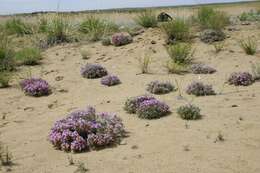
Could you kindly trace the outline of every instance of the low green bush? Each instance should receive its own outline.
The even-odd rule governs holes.
[[[145,28],[154,27],[156,27],[158,22],[157,21],[157,17],[155,13],[151,10],[147,10],[145,11],[144,11],[137,15],[137,17],[135,19],[136,23],[141,26]]]
[[[39,49],[37,48],[25,48],[21,50],[16,53],[15,58],[18,63],[18,64],[27,65],[35,65],[39,64],[39,60],[40,61],[42,57],[41,58],[41,53]]]

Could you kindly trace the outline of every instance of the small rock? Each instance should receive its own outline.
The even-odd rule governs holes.
[[[146,124],[145,127],[151,126],[150,125],[150,124]]]
[[[152,39],[151,44],[156,44],[157,42],[153,40]]]
[[[68,90],[66,89],[58,89],[57,91],[61,93],[68,93]]]
[[[138,149],[138,146],[136,145],[134,145],[130,148],[133,149]]]
[[[32,107],[26,107],[25,106],[24,111],[30,110],[28,111],[33,111],[35,109]]]
[[[230,107],[237,107],[239,106],[235,104]]]

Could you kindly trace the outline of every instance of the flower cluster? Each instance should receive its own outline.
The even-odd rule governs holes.
[[[187,88],[186,92],[188,93],[186,94],[198,96],[215,95],[215,91],[213,89],[211,85],[205,85],[201,82],[192,82]]]
[[[141,95],[143,96],[132,97],[126,100],[128,101],[125,102],[124,109],[124,110],[128,112],[129,113],[136,113],[136,112],[138,108],[142,102],[147,100],[151,100],[155,99],[154,97],[146,95]]]
[[[233,73],[232,73],[228,79],[228,83],[231,85],[239,86],[239,85],[243,86],[247,86],[252,84],[254,82],[254,78],[253,77],[250,73],[246,72],[235,72]]]
[[[182,106],[177,109],[177,112],[179,116],[183,119],[188,120],[196,120],[201,118],[200,109],[200,108],[193,105],[187,104],[189,105]]]
[[[45,80],[38,78],[32,78],[28,79],[25,79],[19,83],[23,91],[28,95],[37,97],[49,95],[51,92],[51,90],[49,84]]]
[[[121,83],[120,79],[116,76],[114,75],[109,75],[102,77],[101,82],[102,85],[111,86],[116,85]]]
[[[174,87],[171,83],[167,82],[151,81],[153,82],[151,82],[147,85],[147,89],[146,90],[154,94],[166,94],[172,91],[173,91]]]
[[[119,32],[121,33],[116,33],[112,36],[111,43],[116,46],[120,46],[128,44],[132,42],[133,40],[133,39],[130,34],[129,34],[125,32]]]
[[[216,72],[216,69],[213,68],[204,64],[195,64],[191,66],[191,72],[195,74],[211,74]]]
[[[94,78],[100,78],[107,75],[108,72],[107,71],[105,68],[98,64],[86,64],[85,66],[81,68],[81,75],[85,78],[93,79]]]
[[[146,100],[141,103],[137,110],[137,114],[139,118],[148,119],[152,119],[159,118],[166,115],[170,112],[169,110],[169,106],[162,102],[156,99],[152,99],[150,100]]]
[[[118,118],[115,114],[103,113],[97,113],[93,107],[89,107],[85,110],[81,110],[73,112],[67,117],[63,119],[56,122],[49,135],[49,141],[53,144],[55,148],[68,152],[70,151],[75,152],[81,152],[87,150],[94,149],[102,147],[113,144],[117,143],[124,136],[125,132],[124,127],[120,118]]]

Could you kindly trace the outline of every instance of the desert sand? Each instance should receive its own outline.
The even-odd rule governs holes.
[[[76,170],[76,166],[69,165],[68,156],[72,157],[75,162],[83,162],[90,173],[221,173],[260,173],[260,167],[259,163],[260,157],[260,85],[259,81],[248,87],[236,87],[225,84],[228,75],[235,71],[251,71],[252,62],[260,62],[260,49],[255,56],[246,55],[240,47],[238,41],[249,36],[256,36],[260,45],[259,25],[253,22],[248,25],[234,25],[235,31],[224,30],[229,37],[225,41],[225,49],[218,54],[214,53],[214,47],[201,42],[198,37],[194,39],[193,47],[196,51],[194,57],[196,62],[202,62],[212,66],[217,69],[216,73],[209,75],[184,74],[186,75],[168,74],[164,66],[169,57],[164,46],[165,39],[159,28],[145,30],[142,34],[135,37],[133,43],[120,47],[109,46],[105,47],[100,42],[92,43],[78,43],[61,45],[50,48],[43,53],[42,65],[29,68],[33,76],[40,77],[48,81],[53,88],[53,92],[50,96],[36,98],[27,96],[19,89],[17,80],[12,80],[12,87],[5,89],[0,89],[0,113],[1,117],[0,124],[0,139],[9,149],[12,154],[15,165],[11,168],[13,173],[70,173]],[[99,111],[115,112],[122,119],[129,136],[124,138],[120,145],[96,151],[85,152],[78,154],[67,153],[54,149],[48,139],[48,135],[54,123],[58,120],[65,117],[71,111],[84,108],[89,105],[93,106]],[[171,108],[172,113],[165,117],[154,120],[143,120],[133,115],[127,114],[123,109],[124,103],[128,97],[135,96],[147,93],[145,89],[147,84],[153,80],[170,81],[176,86],[176,81],[178,81],[181,93],[185,99],[179,99],[179,91],[164,95],[154,96],[168,104]],[[100,86],[100,79],[83,79],[80,74],[80,67],[87,63],[98,63],[107,68],[110,73],[119,76],[123,84],[112,87]],[[216,96],[196,97],[186,95],[185,90],[189,83],[199,80],[212,85],[218,94]],[[187,100],[200,107],[204,118],[196,121],[184,121],[176,114],[176,108],[186,103]],[[236,15],[255,8],[256,4],[243,5],[231,5],[219,7],[231,15]],[[152,57],[152,63],[150,69],[150,74],[139,74],[138,59],[146,54]],[[105,16],[113,20],[117,17],[123,21],[129,20],[129,15],[109,14]],[[184,8],[177,13],[175,9],[159,9],[180,16],[188,10]],[[90,59],[83,60],[80,54],[81,49],[90,51]],[[224,141],[216,141],[218,134],[223,134]],[[29,71],[28,67],[21,67],[20,72],[25,73]],[[157,44],[151,44],[152,39]],[[57,81],[57,77],[64,79]]]

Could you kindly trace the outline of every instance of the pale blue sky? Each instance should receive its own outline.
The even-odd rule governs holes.
[[[25,13],[24,12],[47,11],[56,11],[58,2],[60,1],[60,11],[77,11],[81,10],[100,9],[116,8],[137,7],[145,7],[160,6],[179,5],[196,4],[205,3],[228,2],[232,2],[243,1],[241,0],[0,0],[0,14]]]

